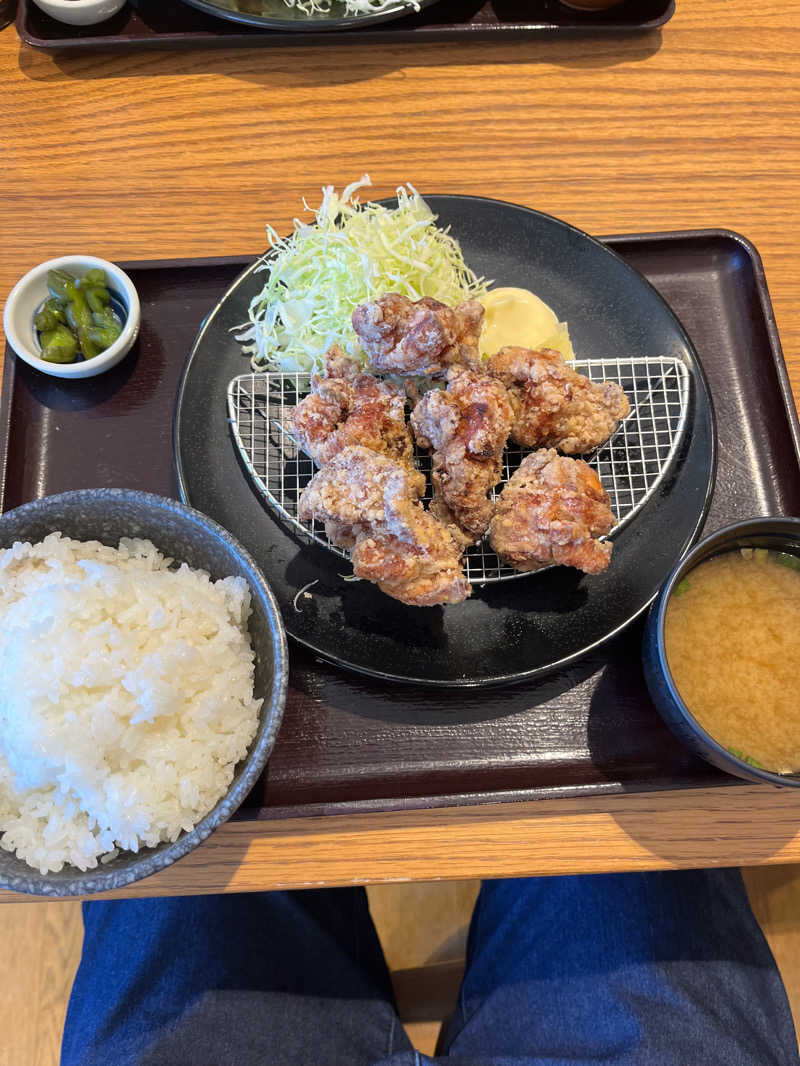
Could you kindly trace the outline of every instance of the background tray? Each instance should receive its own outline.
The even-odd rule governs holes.
[[[664,24],[674,13],[674,0],[628,0],[605,12],[577,12],[554,0],[443,0],[416,14],[366,29],[329,32],[310,31],[292,32],[253,29],[209,15],[173,0],[168,5],[159,0],[133,0],[115,17],[94,27],[71,27],[51,19],[30,0],[20,0],[16,24],[20,38],[30,46],[57,52],[98,49],[180,47],[297,45],[442,41],[457,38],[464,40],[494,40],[581,33],[626,33],[648,31]]]
[[[636,624],[597,654],[544,681],[503,689],[457,691],[388,686],[338,670],[292,644],[290,688],[285,720],[268,768],[238,816],[244,818],[426,807],[558,795],[731,784],[735,781],[686,752],[666,729],[649,701],[640,669],[641,626]],[[144,316],[139,344],[117,368],[95,379],[67,382],[41,376],[7,350],[0,410],[0,503],[5,510],[33,498],[71,488],[112,485],[178,495],[171,459],[172,409],[183,363],[201,321],[248,260],[241,258],[123,264],[139,290]],[[724,230],[605,238],[606,242],[651,280],[674,308],[693,339],[710,382],[718,420],[719,464],[706,531],[750,514],[800,514],[800,435],[759,256],[745,240]]]

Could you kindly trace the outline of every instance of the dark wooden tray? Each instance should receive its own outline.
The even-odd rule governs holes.
[[[555,0],[442,0],[417,14],[366,28],[332,32],[255,29],[208,15],[173,0],[168,5],[159,0],[132,0],[117,16],[93,27],[71,27],[51,19],[30,0],[20,0],[16,24],[20,38],[31,47],[58,52],[169,47],[258,46],[446,41],[451,39],[492,41],[569,34],[628,33],[652,30],[668,21],[674,12],[674,0],[628,0],[605,12],[578,12]]]
[[[640,669],[641,626],[635,625],[594,656],[544,681],[505,689],[453,690],[390,686],[344,672],[291,644],[291,679],[286,715],[270,765],[238,816],[244,818],[425,807],[549,796],[732,784],[734,780],[687,753],[669,733],[649,701]],[[247,260],[238,258],[124,264],[138,288],[144,314],[138,347],[118,367],[99,378],[66,382],[40,375],[7,350],[0,410],[0,504],[4,510],[40,496],[80,487],[121,486],[177,495],[171,448],[172,409],[183,363],[201,321]],[[710,382],[718,419],[719,467],[706,530],[752,514],[800,514],[800,434],[759,256],[746,240],[724,230],[605,238],[608,243],[653,282],[678,314],[693,339]]]

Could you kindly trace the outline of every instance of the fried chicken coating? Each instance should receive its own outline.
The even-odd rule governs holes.
[[[370,360],[371,367],[378,372],[415,375],[441,375],[450,364],[473,365],[478,359],[478,340],[484,318],[484,308],[476,301],[464,301],[453,309],[429,297],[413,302],[400,294],[388,293],[371,302],[358,305],[352,315],[353,328]]]
[[[593,383],[570,367],[559,352],[548,349],[537,351],[515,347],[505,347],[491,357],[485,365],[486,371],[503,382],[508,389],[516,413],[510,439],[525,447],[553,447],[567,454],[579,454],[589,452],[607,440],[615,430],[620,420],[630,412],[630,404],[621,387],[614,382]]]
[[[444,603],[460,603],[470,595],[471,588],[461,569],[461,551],[455,541],[434,517],[420,508],[420,513],[430,521],[419,523],[413,540],[408,542],[391,535],[362,536],[357,542],[352,554],[353,571],[355,575],[376,583],[384,593],[410,606],[433,606]]]
[[[612,544],[593,539],[608,533],[617,522],[609,506],[609,499],[596,473],[583,461],[558,455],[554,449],[535,451],[526,457],[501,492],[490,528],[490,544],[500,557],[519,571],[533,571],[552,564],[573,566],[589,574],[598,574],[608,567],[612,551]]]
[[[312,392],[295,407],[290,428],[299,446],[322,467],[344,448],[353,445],[361,445],[410,465],[414,459],[412,441],[405,419],[405,398],[402,388],[380,381],[371,375],[362,373],[359,364],[350,358],[336,345],[327,353],[324,376],[313,376],[311,383]]]
[[[501,479],[501,457],[514,417],[514,411],[506,389],[499,380],[459,367],[452,367],[448,372],[448,390],[430,390],[412,411],[411,423],[417,443],[422,447],[433,449],[432,478],[435,496],[430,509],[445,524],[457,526],[465,544],[473,543],[486,532],[495,506],[487,497],[490,491]]]
[[[380,527],[401,537],[408,535],[409,526],[413,524],[413,510],[422,507],[418,502],[425,489],[425,476],[413,468],[363,446],[346,446],[311,479],[299,497],[298,512],[302,521],[316,518],[324,522],[329,539],[341,547],[352,548],[359,536]]]
[[[315,517],[324,521],[328,536],[335,543],[352,550],[354,574],[376,583],[387,594],[409,605],[422,606],[462,602],[472,591],[461,569],[461,547],[452,534],[418,502],[426,484],[423,475],[396,461],[361,446],[351,446],[344,449],[319,471],[303,491],[299,503],[299,517],[305,521]]]

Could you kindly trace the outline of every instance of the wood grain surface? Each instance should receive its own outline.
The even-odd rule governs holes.
[[[199,51],[53,58],[22,47],[11,28],[0,33],[3,195],[0,199],[0,299],[27,268],[49,257],[76,249],[118,259],[253,253],[264,247],[264,223],[286,231],[304,196],[313,199],[322,183],[342,184],[369,171],[379,196],[408,179],[423,191],[483,194],[534,206],[596,233],[724,226],[744,232],[762,253],[795,394],[800,393],[800,267],[796,256],[800,87],[800,3],[796,0],[679,0],[677,13],[662,31],[639,37],[487,44],[310,48],[287,51]],[[744,787],[475,809],[228,825],[174,869],[131,889],[136,894],[569,871],[797,861],[800,857],[800,795]]]
[[[795,863],[800,859],[800,803],[794,791],[735,786],[586,799],[555,800],[430,810],[229,823],[219,828],[204,844],[167,869],[105,898],[139,897],[303,888],[412,880],[426,881],[613,871]],[[27,898],[18,894],[0,893],[0,902]]]

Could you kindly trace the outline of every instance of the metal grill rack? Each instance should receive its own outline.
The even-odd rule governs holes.
[[[605,444],[584,459],[595,469],[610,498],[611,507],[619,521],[611,538],[633,518],[656,490],[672,460],[684,431],[689,399],[690,376],[683,361],[667,357],[576,360],[572,366],[593,381],[614,380],[622,386],[631,402],[631,412]],[[347,559],[349,553],[329,543],[321,522],[305,523],[297,519],[299,496],[315,472],[314,462],[297,447],[290,434],[291,415],[297,403],[308,392],[308,375],[284,373],[250,374],[234,377],[227,389],[229,417],[237,447],[258,490],[281,516],[306,537]],[[474,585],[526,576],[503,564],[486,541],[470,547],[465,554],[465,573]],[[503,458],[503,480],[494,493],[498,494],[529,451],[509,443]],[[428,488],[423,500],[430,501],[430,455],[423,451],[415,452],[417,466],[426,476]]]

